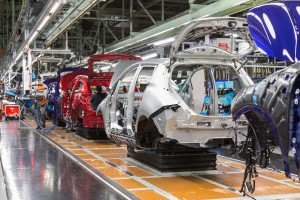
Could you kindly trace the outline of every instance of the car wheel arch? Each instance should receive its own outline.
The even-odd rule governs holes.
[[[138,121],[137,126],[135,137],[136,142],[138,146],[144,147],[157,148],[159,144],[161,138],[163,138],[163,136],[158,130],[153,120],[154,119],[150,119],[143,115],[141,116],[140,116]]]

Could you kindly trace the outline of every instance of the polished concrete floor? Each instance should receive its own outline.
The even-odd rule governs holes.
[[[102,182],[73,160],[60,151],[33,130],[21,122],[21,127],[19,130],[19,120],[5,122],[3,119],[0,123],[1,158],[5,180],[7,196],[9,200],[82,200],[109,199],[113,200],[118,199],[127,199],[122,193]],[[2,200],[6,197],[2,195],[0,198]]]
[[[65,200],[114,199],[171,200],[234,199],[238,200],[257,199],[300,199],[300,182],[285,178],[284,173],[274,170],[258,168],[259,175],[256,179],[256,189],[254,193],[246,196],[239,192],[245,168],[245,163],[227,157],[217,156],[216,170],[202,171],[195,171],[162,173],[140,162],[127,157],[126,144],[117,144],[109,140],[101,141],[87,141],[77,137],[74,133],[66,133],[64,129],[58,127],[51,133],[45,136],[40,134],[30,127],[36,127],[35,121],[27,118],[19,131],[19,121],[0,121],[1,157],[8,199],[25,200]],[[0,189],[0,200],[7,200],[1,196],[1,186]],[[0,171],[0,182],[1,180],[1,169]]]

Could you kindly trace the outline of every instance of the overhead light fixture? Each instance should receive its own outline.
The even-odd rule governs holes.
[[[41,31],[44,27],[47,22],[49,21],[50,17],[50,15],[47,15],[43,20],[42,22],[37,29],[37,31]]]
[[[58,31],[59,29],[58,33],[54,34],[52,33],[55,32],[56,30],[55,28],[54,31],[53,30],[49,36],[47,36],[49,39],[51,34],[51,37],[50,41],[47,42],[48,38],[46,41],[46,46],[48,46],[65,30],[65,28],[68,28],[79,18],[88,10],[96,4],[98,2],[105,1],[107,0],[90,0],[88,4],[88,6],[84,6],[82,9],[78,9],[78,14],[76,16],[68,18],[71,20],[65,25],[64,24],[64,28],[59,28]],[[85,4],[81,3],[80,3],[79,7],[80,7]],[[89,1],[81,1],[82,2],[87,2]],[[51,31],[53,29],[52,27]]]
[[[154,46],[158,46],[170,43],[174,41],[175,39],[175,37],[169,37],[171,38],[166,38],[162,40],[160,40],[156,42],[153,43]]]
[[[56,12],[59,8],[61,4],[59,2],[55,2],[54,6],[52,7],[49,13],[52,14]]]
[[[29,38],[27,43],[23,43],[21,47],[20,46],[19,51],[21,51],[18,56],[14,59],[9,69],[19,60],[23,53],[23,51],[22,53],[24,47],[32,42],[36,38],[39,33],[45,26],[49,20],[53,15],[55,13],[56,13],[61,6],[61,5],[65,4],[65,1],[62,1],[58,0],[54,2],[56,3],[52,3],[50,10],[46,10],[49,12],[46,12],[42,21],[39,25],[37,29],[32,31],[34,31],[34,33],[30,36],[29,37],[31,38]],[[59,1],[61,2],[58,2]]]
[[[144,60],[147,60],[148,59],[157,57],[157,53],[150,53],[152,54],[148,54],[141,57],[143,61]]]
[[[34,33],[30,38],[28,42],[29,45],[33,40],[34,40],[38,33],[36,30]]]

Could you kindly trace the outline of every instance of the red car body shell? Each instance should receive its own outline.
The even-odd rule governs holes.
[[[98,61],[104,61],[129,60],[141,60],[141,58],[133,56],[128,55],[116,54],[103,54],[99,55],[93,55],[89,58],[88,63],[89,70],[86,74],[76,76],[73,80],[70,80],[67,88],[64,93],[61,108],[67,108],[62,110],[62,114],[65,120],[70,120],[73,126],[83,125],[83,127],[104,129],[103,119],[102,115],[98,116],[96,115],[96,111],[91,108],[90,99],[93,93],[92,88],[100,85],[108,88],[112,77],[114,72],[101,72],[99,73],[93,72],[93,62]]]
[[[59,83],[60,95],[60,105],[62,115],[65,120],[67,119],[66,117],[70,115],[67,113],[69,108],[68,101],[68,94],[67,96],[68,87],[70,83],[76,76],[81,75],[88,75],[89,72],[87,71],[76,71],[74,72],[73,72],[66,74],[62,76]]]
[[[67,108],[68,108],[65,114],[65,118],[71,119],[72,125],[78,125],[78,123],[82,123],[83,126],[89,128],[104,128],[103,122],[103,118],[101,115],[99,116],[96,115],[96,111],[91,108],[90,99],[93,93],[92,87],[96,88],[95,87],[99,85],[103,86],[108,87],[113,74],[112,72],[105,72],[101,73],[98,73],[92,77],[85,75],[79,75],[73,79],[69,86],[67,90],[70,95],[66,98]],[[79,122],[78,119],[83,120]]]

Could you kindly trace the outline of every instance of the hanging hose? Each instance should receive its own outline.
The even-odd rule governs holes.
[[[248,192],[253,193],[255,190],[255,177],[259,176],[256,170],[256,157],[255,152],[252,148],[248,148],[247,150],[247,154],[248,154],[246,162],[246,166],[243,179],[242,186],[240,190],[243,194],[244,197],[246,194],[246,190],[247,188]]]
[[[274,146],[269,147],[271,146],[267,143],[266,148],[265,150],[261,152],[260,158],[259,165],[261,168],[266,168],[270,163],[270,156],[272,151],[273,153],[274,147]]]
[[[55,123],[54,125],[53,123],[48,129],[44,128],[43,128],[38,131],[44,135],[47,135],[53,131],[56,127]]]

